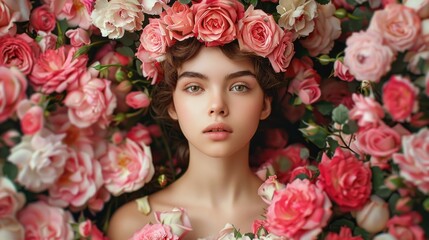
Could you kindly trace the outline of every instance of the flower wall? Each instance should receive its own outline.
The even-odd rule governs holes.
[[[242,24],[242,36],[235,36],[245,49],[268,57],[276,72],[286,71],[273,114],[268,122],[262,124],[263,130],[252,153],[256,174],[265,181],[258,194],[268,203],[265,221],[255,221],[253,233],[241,233],[229,225],[220,233],[219,239],[238,239],[252,236],[256,239],[315,239],[428,239],[429,229],[429,0],[391,0],[287,0],[271,1],[243,0],[243,4],[251,18],[230,20]],[[191,19],[194,13],[180,4],[191,4],[186,0],[174,3],[167,0],[68,0],[58,1],[0,0],[0,239],[103,239],[112,212],[124,203],[161,189],[179,177],[186,168],[186,163],[177,161],[168,135],[162,135],[162,126],[150,114],[151,91],[162,78],[159,61],[170,40],[159,32],[163,24],[176,27],[167,30],[177,40],[194,35],[196,31],[204,34],[207,29],[190,29],[185,19]],[[254,35],[259,26],[273,27],[278,25],[283,31],[281,35]],[[232,27],[220,29],[219,43],[235,35]],[[274,17],[266,21],[259,9]]]

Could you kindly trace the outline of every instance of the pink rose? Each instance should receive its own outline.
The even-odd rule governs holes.
[[[334,76],[337,77],[342,80],[348,82],[350,82],[354,80],[354,76],[350,73],[349,69],[342,61],[337,59],[334,63]]]
[[[82,28],[87,29],[91,26],[92,22],[90,16],[92,11],[92,7],[93,3],[89,2],[88,0],[84,0],[76,2],[72,0],[54,1],[56,0],[45,0],[44,2],[48,3],[51,9],[53,9],[57,19],[66,19],[69,26],[72,27],[77,27],[77,26]]]
[[[383,39],[378,33],[370,31],[366,32],[362,31],[360,32],[355,32],[348,38],[347,38],[345,51],[344,64],[348,66],[350,70],[350,73],[354,75],[356,79],[360,81],[367,80],[375,82],[379,82],[380,78],[388,72],[391,68],[391,64],[395,57],[393,50],[389,47],[383,44]]]
[[[24,33],[13,37],[9,36],[0,37],[0,65],[4,65],[9,67],[14,66],[18,68],[22,72],[25,74],[29,74],[32,69],[34,64],[35,58],[39,53],[40,49],[37,48],[33,39],[31,39],[28,35]]]
[[[257,9],[255,10],[253,5],[250,5],[246,11],[244,17],[239,20],[238,25],[238,33],[237,37],[241,51],[248,52],[253,52],[258,55],[264,57],[272,53],[272,52],[279,44],[284,34],[282,29],[278,25],[275,21],[272,15],[266,14],[263,10]]]
[[[17,192],[17,190],[15,186],[12,181],[5,177],[0,177],[0,219],[8,217],[14,217],[18,210],[19,210],[24,206],[25,202],[25,196],[23,193]]]
[[[349,112],[349,118],[352,120],[357,120],[358,125],[365,128],[368,127],[376,127],[381,123],[384,116],[384,111],[380,104],[371,97],[366,97],[362,95],[358,94],[351,95],[355,105]]]
[[[352,233],[350,228],[342,226],[340,229],[340,231],[337,235],[337,233],[329,232],[324,239],[325,240],[362,240],[364,239],[360,236],[357,236],[353,237]]]
[[[167,225],[171,227],[171,231],[174,235],[180,237],[178,238],[183,238],[187,233],[188,232],[192,230],[192,228],[189,217],[188,216],[183,208],[177,209],[179,208],[173,208],[173,210],[169,211],[159,212],[155,212],[155,218],[158,223]]]
[[[0,218],[0,239],[4,239],[19,240],[25,239],[24,228],[20,222],[14,217],[3,217],[5,218]]]
[[[332,214],[331,206],[332,205],[328,197],[323,191],[323,190],[306,179],[303,180],[297,179],[287,185],[286,188],[276,192],[270,205],[267,210],[267,225],[268,231],[277,235],[295,239],[314,239],[322,230],[322,229],[327,223]]]
[[[152,141],[150,129],[149,128],[139,123],[138,123],[134,126],[127,132],[126,137],[132,140],[137,143],[141,144],[150,145],[150,144]]]
[[[412,47],[415,43],[417,38],[420,37],[421,25],[421,20],[414,10],[396,2],[395,4],[389,4],[382,10],[375,11],[370,23],[368,30],[376,32],[383,37],[383,42],[388,46],[397,51],[404,51]]]
[[[63,209],[56,207],[51,206],[43,202],[39,201],[37,202],[31,203],[18,213],[18,219],[25,228],[25,235],[26,239],[41,239],[70,240],[74,239],[74,234],[72,229],[71,224],[74,223],[72,215],[68,212]]]
[[[406,239],[421,240],[425,239],[425,235],[423,230],[419,224],[422,219],[421,215],[417,212],[411,212],[406,214],[398,215],[393,216],[387,223],[388,233],[397,239]]]
[[[9,8],[5,2],[1,1],[0,4],[0,37],[8,35],[13,36],[16,34],[16,27],[15,22],[18,20],[19,16],[19,12],[14,12]]]
[[[155,61],[151,61],[153,62],[143,62],[141,66],[142,72],[144,77],[146,77],[150,79],[152,79],[151,84],[153,85],[157,83],[163,79],[164,78],[164,74],[161,66],[159,62]]]
[[[143,92],[138,91],[135,91],[128,93],[125,100],[127,105],[135,109],[144,108],[148,107],[150,103],[150,100],[148,96]]]
[[[5,121],[14,114],[18,103],[25,98],[25,95],[27,87],[27,82],[25,76],[16,67],[12,67],[0,66],[0,123]]]
[[[161,224],[157,223],[159,224],[147,224],[141,229],[135,233],[134,234],[129,240],[150,240],[154,239],[159,240],[179,240],[178,236],[174,235],[171,230],[171,227],[167,225]]]
[[[273,176],[269,176],[267,180],[258,188],[258,194],[262,199],[262,200],[268,204],[271,204],[275,191],[285,188],[285,185],[277,181],[277,176],[275,175],[271,175]]]
[[[74,47],[80,47],[84,45],[88,45],[91,43],[89,33],[85,30],[81,28],[76,28],[78,29],[72,29],[68,30],[65,34],[70,40],[70,44]]]
[[[166,25],[166,29],[168,30],[170,34],[167,34],[172,38],[181,41],[188,38],[193,36],[192,32],[194,24],[194,17],[192,12],[188,5],[178,2],[174,2],[171,7],[166,7],[165,11],[161,12],[161,18],[162,22]]]
[[[413,85],[408,77],[404,77],[397,75],[393,75],[383,86],[382,92],[383,90],[382,98],[384,107],[389,113],[395,121],[403,122],[411,117],[411,113],[416,112],[418,108],[418,104],[417,97],[419,91],[418,88]]]
[[[193,31],[197,39],[203,42],[208,46],[219,46],[230,42],[236,39],[236,24],[244,15],[244,6],[239,1],[229,0],[202,0],[200,3],[193,4],[191,8],[195,17],[195,23]]]
[[[393,161],[399,165],[400,172],[400,176],[404,178],[411,183],[418,187],[421,191],[425,193],[429,193],[429,171],[428,173],[429,165],[429,128],[422,128],[419,132],[411,135],[403,136],[402,139],[402,148],[403,154],[397,153],[393,155]]]
[[[0,138],[3,143],[1,144],[0,145],[1,147],[6,146],[10,148],[14,147],[19,141],[19,139],[21,135],[18,131],[14,129],[11,129],[1,134]]]
[[[268,56],[268,58],[275,72],[284,72],[289,65],[295,53],[294,49],[293,38],[293,34],[290,32],[285,31],[281,40],[280,41],[279,45],[275,48],[273,50]]]
[[[415,10],[419,15],[421,19],[425,19],[429,17],[429,1],[427,0],[406,0],[402,2],[404,5],[405,6]]]
[[[397,152],[400,148],[401,141],[401,137],[396,131],[389,127],[384,124],[382,124],[377,127],[360,130],[357,135],[357,139],[360,149],[367,154],[379,158],[390,159],[393,153]]]
[[[21,117],[20,115],[20,122],[22,132],[27,135],[31,135],[36,133],[42,129],[44,125],[44,110],[38,105],[34,105],[30,107],[29,107]],[[20,108],[22,104],[21,104],[17,107]]]
[[[97,52],[96,57],[97,58],[101,65],[114,65],[109,67],[108,68],[106,72],[101,72],[100,75],[101,76],[110,80],[118,80],[116,74],[120,71],[122,71],[121,67],[115,65],[117,65],[128,66],[132,61],[132,57],[126,56],[123,55],[115,51],[114,46],[110,45],[105,45]],[[127,83],[126,81],[121,81],[118,85],[123,85]]]
[[[150,148],[144,145],[139,145],[130,139],[126,139],[122,145],[117,146],[110,144],[105,155],[101,158],[100,162],[102,166],[102,173],[105,186],[113,195],[117,196],[125,192],[131,192],[140,188],[150,181],[154,173],[154,169]]]
[[[52,33],[38,32],[38,37],[40,38],[40,42],[39,40],[38,44],[40,46],[41,50],[42,53],[49,49],[55,50],[56,48],[56,44],[58,37]]]
[[[369,199],[371,192],[371,170],[368,164],[365,164],[354,156],[351,152],[337,148],[331,160],[326,154],[323,155],[321,163],[319,165],[320,174],[319,179],[330,199],[337,203],[343,211],[355,210],[361,208]]]
[[[68,115],[71,123],[81,128],[88,127],[93,124],[96,123],[103,128],[107,127],[111,121],[113,112],[116,106],[116,99],[111,90],[110,87],[111,82],[105,79],[95,78],[96,73],[86,72],[81,78],[79,82],[81,87],[69,92],[64,100],[64,104],[68,107]]]
[[[376,195],[372,195],[369,201],[361,208],[355,212],[355,218],[358,226],[362,228],[370,233],[376,233],[382,231],[386,226],[387,222],[389,218],[389,211],[388,204],[381,198]]]
[[[334,16],[335,10],[335,6],[331,3],[323,5],[319,4],[317,8],[317,18],[314,19],[315,24],[314,29],[307,37],[300,40],[300,42],[304,48],[305,48],[309,51],[309,55],[315,57],[321,54],[328,54],[334,46],[334,41],[340,37],[341,33],[341,23],[339,19]]]
[[[103,236],[103,233],[98,229],[96,225],[91,222],[90,220],[86,220],[86,221],[80,223],[78,227],[79,233],[82,237],[88,238],[92,240],[108,240],[108,238]]]
[[[302,80],[295,78],[292,82],[289,88],[290,89],[289,91],[294,93],[299,96],[300,100],[305,104],[311,104],[317,101],[321,96],[321,91],[319,87],[319,83],[317,82],[316,78],[312,77],[311,78],[307,78]]]
[[[295,168],[291,171],[290,177],[290,181],[292,181],[299,177],[300,176],[305,175],[310,181],[314,182],[315,180],[315,175],[313,171],[307,166],[299,166]]]
[[[30,13],[32,6],[31,2],[28,0],[5,0],[1,1],[4,2],[9,8],[12,13],[18,13],[18,16],[17,21],[21,22],[28,21],[29,19]]]
[[[36,62],[29,78],[30,81],[36,89],[41,91],[46,94],[49,94],[55,92],[60,93],[66,90],[71,90],[77,88],[79,77],[85,72],[88,59],[89,58],[85,55],[75,58],[74,55],[78,48],[67,46],[63,46],[55,50],[48,49],[38,58]]]
[[[48,5],[42,5],[32,10],[30,17],[30,25],[37,33],[37,31],[50,32],[55,29],[56,25],[56,19],[54,14],[50,9]]]
[[[148,25],[146,25],[142,32],[140,36],[140,45],[136,53],[137,58],[143,62],[148,62],[157,61],[159,62],[164,60],[167,47],[172,45],[174,41],[169,39],[166,27],[160,19],[151,18]]]

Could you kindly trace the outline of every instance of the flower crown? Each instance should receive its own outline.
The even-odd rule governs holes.
[[[137,58],[142,61],[142,71],[144,76],[152,79],[152,84],[156,83],[161,79],[162,73],[159,62],[164,61],[167,48],[175,44],[176,41],[182,41],[190,37],[194,37],[207,46],[220,46],[238,40],[239,47],[241,51],[254,53],[256,55],[268,58],[275,72],[285,72],[294,54],[293,36],[291,32],[283,30],[276,22],[273,16],[266,13],[260,9],[256,9],[251,4],[245,12],[243,3],[236,0],[202,0],[201,2],[193,3],[190,7],[177,1],[170,7],[166,5],[161,13],[159,18],[153,18],[149,19],[149,24],[144,27],[140,39],[140,45],[136,54]]]

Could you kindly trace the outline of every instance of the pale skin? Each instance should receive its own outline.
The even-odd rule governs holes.
[[[108,231],[108,235],[111,240],[121,240],[128,239],[147,223],[156,223],[153,211],[168,211],[176,207],[184,208],[190,219],[193,229],[183,239],[190,240],[216,235],[227,223],[231,223],[242,232],[251,232],[251,227],[254,220],[263,218],[264,210],[267,206],[257,194],[258,189],[262,182],[252,171],[248,166],[249,156],[249,143],[257,128],[260,120],[267,118],[271,112],[271,99],[265,96],[254,75],[255,69],[250,61],[235,61],[228,58],[217,48],[209,48],[203,47],[195,57],[185,63],[178,70],[179,79],[173,95],[173,103],[168,112],[172,118],[178,121],[181,129],[188,141],[190,152],[189,167],[182,177],[164,189],[149,196],[152,212],[147,216],[137,210],[137,205],[135,201],[129,202],[117,210],[111,219]],[[213,133],[213,128],[224,133]]]

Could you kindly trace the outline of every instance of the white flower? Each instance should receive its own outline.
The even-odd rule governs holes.
[[[314,29],[314,18],[317,17],[317,3],[313,0],[280,0],[277,7],[277,11],[280,15],[280,19],[278,21],[279,25],[285,29],[295,32],[298,38],[304,36],[308,36]]]

